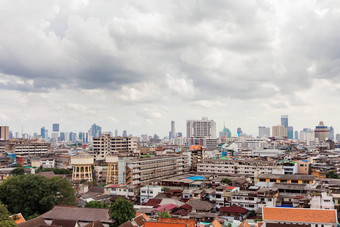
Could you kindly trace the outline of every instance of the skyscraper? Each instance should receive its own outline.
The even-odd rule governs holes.
[[[42,127],[41,130],[41,135],[42,139],[45,139],[46,137],[45,127]]]
[[[281,125],[284,126],[287,130],[288,128],[288,115],[281,115]]]
[[[287,135],[288,139],[294,139],[294,130],[292,126],[288,126],[287,131]]]
[[[257,127],[259,128],[259,138],[270,137],[270,128],[268,127],[261,126]]]
[[[118,137],[118,129],[115,129],[115,137]]]
[[[329,134],[329,130],[327,126],[325,126],[323,121],[320,121],[318,127],[317,125],[314,131],[315,135],[315,137],[320,141],[318,142],[324,141],[329,138],[330,132]]]
[[[299,132],[297,131],[295,131],[295,140],[298,140],[299,138]]]
[[[237,133],[238,137],[244,132],[242,130],[239,126],[239,128],[237,128]]]
[[[9,140],[9,126],[0,126],[0,140]]]
[[[127,130],[123,130],[122,137],[127,137]]]
[[[58,123],[54,123],[52,126],[52,131],[55,132],[59,132],[59,124]]]
[[[334,128],[331,126],[330,125],[329,132],[329,138],[333,140],[334,140],[335,136],[334,138]]]
[[[198,138],[216,138],[216,122],[212,120],[208,120],[208,118],[207,117],[203,117],[202,120],[187,120],[187,137],[188,139],[193,137]]]
[[[169,139],[175,138],[176,137],[175,126],[175,122],[173,121],[171,121],[171,138]]]
[[[276,126],[272,126],[272,137],[287,137],[287,129],[282,125],[278,125]]]
[[[99,125],[93,124],[90,129],[89,131],[90,135],[90,137],[100,137],[102,134],[102,129]]]

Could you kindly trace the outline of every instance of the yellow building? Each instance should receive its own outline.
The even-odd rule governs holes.
[[[279,183],[306,184],[314,184],[315,176],[307,175],[296,175],[278,174],[259,174],[257,177],[257,184],[260,185],[262,184],[260,183]]]

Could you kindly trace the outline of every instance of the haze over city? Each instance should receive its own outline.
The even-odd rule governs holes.
[[[257,135],[258,126],[262,125],[270,127],[280,123],[280,115],[287,114],[294,129],[313,128],[322,120],[327,125],[340,129],[339,108],[336,104],[339,99],[339,52],[338,43],[340,32],[338,28],[340,2],[336,1],[294,1],[293,5],[286,1],[217,1],[213,3],[205,1],[142,1],[113,2],[109,1],[41,1],[32,2],[2,1],[0,5],[0,29],[2,34],[0,38],[0,125],[10,125],[12,131],[37,132],[42,126],[49,127],[57,121],[63,131],[85,131],[94,123],[101,125],[104,131],[125,130],[135,135],[156,133],[167,137],[171,120],[175,120],[178,131],[185,132],[185,121],[206,116],[217,121],[217,130],[222,130],[224,121],[235,136],[237,126],[248,134]]]

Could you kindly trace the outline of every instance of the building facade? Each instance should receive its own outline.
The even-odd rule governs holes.
[[[216,122],[213,120],[208,120],[208,118],[207,117],[203,117],[202,120],[188,120],[187,123],[187,137],[188,139],[193,137],[200,138],[216,138]]]

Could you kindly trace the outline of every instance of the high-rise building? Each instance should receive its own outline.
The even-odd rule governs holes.
[[[241,127],[237,128],[237,134],[239,138],[240,136],[243,132],[241,128],[239,128]]]
[[[115,137],[118,137],[118,129],[115,129]]]
[[[278,126],[272,126],[272,137],[287,137],[287,130],[284,126],[280,125],[276,125]]]
[[[171,138],[169,139],[175,138],[176,137],[175,126],[175,121],[171,121]]]
[[[122,137],[127,137],[127,130],[123,130]]]
[[[288,126],[288,115],[281,115],[281,125],[284,126],[287,130]]]
[[[41,130],[41,135],[42,139],[45,139],[46,137],[45,131],[45,127],[42,127]]]
[[[100,137],[94,137],[93,140],[93,150],[96,156],[95,157],[96,160],[105,160],[106,155],[111,154],[120,154],[131,155],[136,154],[138,153],[137,146],[137,138],[135,137],[112,137],[108,134],[104,134]]]
[[[54,123],[52,126],[53,132],[59,132],[59,124],[58,123]]]
[[[89,131],[90,137],[100,137],[102,133],[102,129],[99,125],[93,124],[90,129]]]
[[[0,126],[0,140],[9,140],[9,126]]]
[[[12,139],[13,139],[13,134],[11,130],[9,132],[9,138]]]
[[[320,121],[318,127],[317,125],[314,131],[315,135],[315,138],[319,140],[319,142],[325,141],[325,140],[329,138],[330,135],[329,130],[327,126],[325,126],[323,121]]]
[[[340,140],[340,134],[336,134],[336,141],[339,142]]]
[[[295,140],[298,140],[299,138],[299,132],[297,131],[295,131]]]
[[[288,126],[287,131],[287,135],[288,139],[294,139],[294,130],[292,126]]]
[[[257,127],[259,128],[259,138],[270,137],[270,128],[268,127],[261,126]]]
[[[334,140],[335,136],[334,138],[334,128],[331,126],[330,125],[329,132],[329,138],[333,140]]]
[[[198,138],[216,138],[216,122],[213,120],[208,120],[208,118],[207,117],[203,117],[202,120],[188,120],[187,123],[187,137],[188,139],[193,137]]]
[[[65,133],[64,132],[60,132],[60,135],[59,140],[61,141],[65,141]]]

